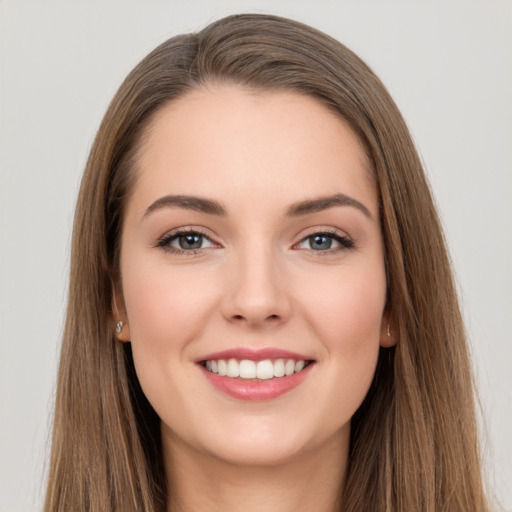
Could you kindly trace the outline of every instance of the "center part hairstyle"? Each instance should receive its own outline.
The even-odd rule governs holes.
[[[289,91],[313,97],[348,122],[367,153],[380,201],[380,217],[387,273],[387,308],[399,339],[395,348],[381,348],[374,380],[364,401],[352,419],[349,459],[343,497],[343,512],[463,512],[488,510],[482,484],[475,417],[474,390],[463,325],[442,232],[421,163],[404,120],[384,86],[366,64],[339,42],[307,25],[270,15],[242,14],[221,19],[197,33],[176,36],[163,43],[139,63],[121,85],[107,111],[96,136],[83,177],[74,221],[68,305],[59,370],[45,511],[165,511],[169,492],[164,470],[159,419],[143,394],[136,376],[129,343],[121,343],[115,339],[114,289],[119,280],[120,237],[126,201],[136,180],[139,149],[148,126],[158,110],[197,87],[230,83],[256,92]]]

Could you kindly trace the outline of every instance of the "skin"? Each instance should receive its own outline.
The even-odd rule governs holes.
[[[326,511],[334,509],[341,495],[347,460],[351,417],[364,399],[373,377],[380,345],[392,345],[385,308],[386,280],[376,187],[359,141],[345,122],[314,99],[292,92],[253,93],[236,86],[214,85],[197,89],[161,109],[151,123],[141,148],[137,181],[126,206],[121,249],[121,284],[118,291],[119,318],[126,322],[118,339],[131,342],[137,374],[145,394],[161,419],[165,462],[173,498],[168,510],[255,511]],[[258,402],[238,400],[215,389],[195,361],[209,353],[239,347],[275,347],[303,354],[315,361],[303,383],[275,399]],[[223,216],[171,205],[147,209],[167,194],[193,196],[218,201],[226,211]],[[288,216],[291,205],[336,194],[346,195],[362,204],[368,212],[352,205],[336,205],[302,215]],[[168,240],[180,229],[194,229],[204,235],[200,251],[180,250],[179,239]],[[332,248],[312,248],[312,234],[326,233],[347,239],[354,245],[348,249],[331,237]]]

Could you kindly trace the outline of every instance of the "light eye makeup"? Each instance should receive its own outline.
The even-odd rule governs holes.
[[[166,234],[157,241],[155,247],[164,249],[164,250],[175,254],[192,255],[197,253],[205,249],[219,247],[219,245],[212,241],[210,237],[197,228],[190,228],[186,229],[180,229]]]
[[[295,249],[312,251],[316,255],[324,255],[337,253],[355,248],[355,244],[353,240],[347,236],[339,234],[338,232],[330,230],[323,230],[316,232],[310,233],[294,246]]]
[[[177,229],[160,237],[154,247],[159,248],[176,255],[194,255],[199,253],[206,249],[217,248],[221,247],[218,243],[214,242],[210,237],[198,228],[192,227]],[[292,250],[305,250],[312,254],[320,256],[325,255],[332,255],[356,248],[355,243],[350,237],[343,235],[333,230],[321,230],[312,232],[303,238],[296,244],[292,246]]]

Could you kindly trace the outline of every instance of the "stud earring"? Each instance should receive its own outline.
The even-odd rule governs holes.
[[[123,322],[121,321],[119,321],[116,325],[116,329],[115,329],[117,334],[120,334],[122,331],[123,326]]]

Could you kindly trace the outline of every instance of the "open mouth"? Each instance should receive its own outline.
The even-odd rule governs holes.
[[[230,359],[218,359],[201,361],[200,364],[209,372],[222,376],[250,380],[266,380],[290,376],[296,373],[299,373],[315,362],[312,360],[300,360],[277,358],[279,359],[267,359],[256,361],[245,359],[238,360],[230,357]]]

